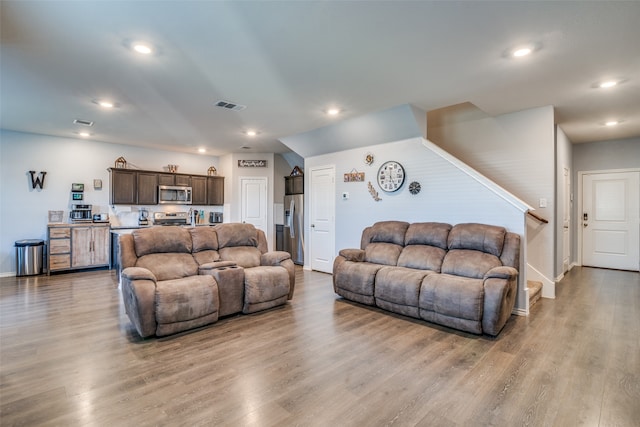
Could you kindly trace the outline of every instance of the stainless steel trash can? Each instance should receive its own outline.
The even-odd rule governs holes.
[[[16,276],[26,276],[42,274],[43,270],[44,240],[36,239],[24,239],[15,242],[16,254]]]

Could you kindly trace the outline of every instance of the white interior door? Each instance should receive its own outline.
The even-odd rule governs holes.
[[[309,211],[310,227],[310,263],[311,269],[329,273],[331,273],[334,259],[335,241],[335,166],[331,166],[311,169],[310,173],[309,198],[310,207]]]
[[[569,270],[570,260],[570,244],[571,240],[570,236],[571,224],[570,217],[571,219],[571,200],[570,177],[570,171],[568,168],[564,168],[563,181],[564,190],[563,211],[563,272],[567,272]]]
[[[640,265],[640,172],[630,172],[592,173],[583,175],[582,240],[583,244],[582,251],[583,265],[588,266],[639,271]]]
[[[241,198],[241,222],[253,224],[257,228],[261,229],[265,232],[268,242],[269,240],[268,228],[267,195],[267,177],[240,178]]]

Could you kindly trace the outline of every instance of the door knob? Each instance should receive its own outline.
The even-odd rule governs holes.
[[[583,227],[588,227],[588,223],[583,223]]]
[[[315,228],[315,224],[311,224],[311,227],[314,228]]]

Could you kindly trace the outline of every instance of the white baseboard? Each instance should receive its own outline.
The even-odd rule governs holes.
[[[556,284],[561,281],[564,277],[564,273],[560,274],[557,278],[556,276],[555,281]]]
[[[513,316],[514,315],[523,316],[528,316],[527,310],[523,309],[514,308],[512,311]]]
[[[4,272],[0,273],[0,277],[14,277],[16,276],[16,272],[15,271],[13,272]]]

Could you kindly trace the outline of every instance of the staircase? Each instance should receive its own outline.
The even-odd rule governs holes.
[[[536,281],[527,281],[527,285],[529,290],[529,309],[541,298],[542,286],[543,286],[542,282]]]

